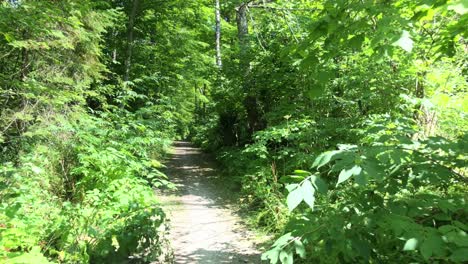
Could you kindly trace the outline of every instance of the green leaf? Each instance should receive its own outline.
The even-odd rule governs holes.
[[[305,259],[306,255],[306,251],[305,247],[302,242],[298,239],[296,239],[295,241],[294,239],[294,244],[296,252],[302,259]]]
[[[291,233],[290,232],[285,234],[284,235],[277,239],[273,245],[273,247],[281,247],[288,243],[293,237]]]
[[[281,251],[279,256],[282,264],[293,264],[293,253],[290,251]]]
[[[287,205],[290,212],[294,210],[301,202],[303,199],[303,195],[302,188],[297,188],[292,191],[291,191],[287,197]]]
[[[309,180],[305,180],[301,187],[303,199],[309,206],[312,210],[314,206],[315,197],[314,196],[315,190],[312,185],[312,184]]]
[[[300,185],[298,184],[290,184],[286,186],[286,189],[290,192],[295,189]]]
[[[311,175],[311,173],[307,171],[301,170],[295,170],[294,173],[295,175],[302,176],[307,176]]]
[[[418,240],[415,238],[410,238],[412,239],[408,239],[405,244],[403,248],[404,251],[411,251],[416,250],[416,249],[418,245]]]
[[[464,248],[461,248],[457,249],[454,251],[453,252],[449,258],[451,260],[455,262],[464,262],[468,261],[468,256],[467,251],[468,253],[468,247]]]
[[[318,176],[312,175],[310,178],[310,179],[314,186],[317,191],[323,194],[326,194],[328,190],[328,186],[326,182]]]
[[[430,257],[436,253],[436,255],[439,255],[441,250],[443,249],[444,243],[441,237],[436,234],[434,234],[429,237],[423,241],[420,247],[420,251],[425,260],[429,260]]]
[[[8,33],[3,33],[4,36],[6,41],[10,43],[11,42],[15,40],[14,36]]]
[[[324,94],[326,86],[323,84],[319,84],[312,87],[312,88],[308,90],[308,95],[310,99],[313,99],[318,97]]]
[[[276,248],[274,248],[262,254],[261,259],[264,260],[270,260],[270,264],[275,264],[277,263],[279,259],[279,255],[280,251]]]
[[[365,173],[369,177],[374,179],[377,181],[382,181],[384,178],[384,172],[385,172],[383,167],[379,166],[378,161],[375,159],[372,159],[365,161],[363,165],[363,169]]]
[[[365,36],[361,34],[361,35],[354,36],[348,40],[349,46],[351,48],[355,50],[357,50],[361,49],[362,45],[363,41],[364,43]]]
[[[338,185],[343,182],[347,180],[351,177],[353,176],[352,169],[348,170],[345,169],[340,172],[337,184]]]
[[[351,177],[355,175],[359,175],[362,171],[362,168],[359,166],[355,165],[354,167],[348,170],[345,169],[341,171],[338,180],[337,185],[338,185],[343,182],[347,180]]]
[[[465,231],[468,231],[468,226],[465,224],[459,221],[453,221],[454,226],[456,226]]]
[[[312,55],[307,55],[301,62],[301,67],[306,68],[311,68],[316,66],[319,62],[318,58]]]
[[[12,218],[14,218],[16,213],[18,212],[21,207],[21,203],[17,202],[12,205],[8,206],[4,209],[4,213],[7,217]]]
[[[367,174],[362,173],[360,174],[355,176],[355,181],[358,185],[363,186],[367,185],[368,181],[368,179]]]
[[[150,166],[154,167],[155,168],[161,168],[165,167],[162,163],[157,160],[153,159],[150,162]]]
[[[316,158],[312,166],[313,167],[317,167],[317,169],[325,165],[331,161],[334,155],[335,155],[341,152],[336,150],[334,151],[328,151],[321,154]]]
[[[286,176],[282,176],[279,180],[279,182],[284,183],[298,182],[299,183],[303,181],[305,177],[303,176],[292,175],[288,175]]]
[[[413,43],[414,43],[410,36],[410,34],[408,31],[404,30],[401,35],[401,37],[397,41],[393,43],[394,46],[398,46],[402,48],[404,50],[408,52],[411,52],[413,48]]]
[[[327,83],[327,82],[335,76],[335,73],[330,71],[322,70],[317,73],[317,81],[318,81],[323,84]]]
[[[352,239],[351,237],[352,246],[355,251],[366,260],[368,260],[370,256],[371,250],[371,246],[367,241],[363,240],[358,237],[353,237]]]
[[[468,237],[466,233],[464,231],[460,230],[459,231],[450,233],[451,234],[447,234],[448,239],[449,239],[457,245],[463,247],[468,247]]]

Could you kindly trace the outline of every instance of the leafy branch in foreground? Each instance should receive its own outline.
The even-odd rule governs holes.
[[[411,140],[415,132],[409,120],[398,120],[394,122],[375,122],[364,136],[361,145],[341,145],[338,150],[324,152],[317,157],[312,167],[318,171],[314,174],[304,171],[298,171],[287,179],[303,182],[288,184],[287,207],[295,213],[286,229],[288,233],[279,239],[263,257],[273,263],[293,263],[294,250],[302,259],[307,252],[308,260],[318,260],[326,262],[343,261],[385,262],[410,259],[414,261],[429,262],[449,260],[460,263],[468,260],[466,254],[468,242],[466,219],[468,215],[465,198],[466,188],[466,168],[467,158],[465,150],[466,135],[452,141],[441,137],[431,137],[425,140]],[[330,190],[320,186],[325,180]],[[308,207],[298,206],[303,199]],[[319,196],[316,190],[324,189]],[[296,241],[301,241],[302,247]]]

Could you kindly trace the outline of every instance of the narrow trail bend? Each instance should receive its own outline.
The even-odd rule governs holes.
[[[255,249],[254,236],[243,225],[239,216],[235,214],[229,196],[230,191],[223,185],[214,163],[210,157],[191,145],[187,142],[175,142],[174,151],[167,165],[167,174],[177,187],[176,191],[160,193],[161,199],[170,220],[170,233],[169,238],[175,253],[175,263],[193,263],[210,264],[233,263],[261,263],[259,251]]]

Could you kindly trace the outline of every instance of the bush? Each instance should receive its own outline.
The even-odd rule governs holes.
[[[158,203],[151,186],[170,186],[164,174],[157,169],[163,165],[158,161],[171,143],[160,124],[154,119],[144,119],[137,114],[131,114],[123,111],[117,114],[109,112],[93,117],[76,109],[65,116],[58,114],[34,128],[28,136],[36,142],[29,150],[24,152],[17,164],[9,163],[3,164],[0,177],[0,192],[2,199],[0,210],[1,233],[0,240],[0,258],[6,259],[7,263],[24,263],[26,258],[33,258],[39,262],[56,261],[68,263],[79,263],[98,262],[115,263],[126,259],[130,256],[143,261],[149,261],[165,255],[164,243],[165,215]],[[126,120],[116,117],[126,115]]]
[[[345,263],[387,263],[401,261],[408,262],[429,263],[452,262],[459,263],[468,261],[466,254],[468,244],[467,227],[468,212],[466,206],[466,183],[465,166],[467,157],[464,148],[467,141],[466,135],[456,139],[450,140],[440,137],[430,137],[426,139],[416,139],[418,128],[411,120],[405,119],[391,121],[387,115],[370,121],[359,145],[340,145],[338,149],[322,153],[314,161],[311,172],[305,171],[297,171],[287,179],[289,193],[287,197],[287,204],[292,214],[284,235],[280,237],[264,257],[272,262],[293,263],[294,252],[307,263],[318,261],[326,263],[340,262]]]

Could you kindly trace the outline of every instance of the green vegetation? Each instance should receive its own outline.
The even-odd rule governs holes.
[[[188,12],[198,4],[185,1],[164,4],[133,1],[0,1],[0,163],[0,263],[119,263],[130,256],[139,261],[162,259],[170,256],[163,233],[166,226],[166,219],[152,188],[172,186],[161,170],[161,161],[175,136],[187,134],[193,102],[185,99],[194,93],[185,79],[197,72],[184,63],[203,63],[203,55],[196,57],[197,42],[190,26],[196,27],[192,20],[198,14]],[[179,13],[172,12],[172,4],[178,4]],[[189,52],[195,55],[191,62],[185,58]],[[126,21],[133,20],[133,28],[126,28]],[[175,23],[173,28],[165,28],[167,23]],[[137,4],[137,10],[132,14],[133,4]],[[177,31],[183,31],[185,36],[176,35]],[[153,31],[162,32],[156,36]]]
[[[161,172],[164,158],[173,139],[188,138],[208,151],[216,153],[227,175],[241,186],[243,207],[252,213],[252,224],[278,237],[261,258],[272,263],[464,263],[468,261],[467,153],[468,107],[468,2],[464,0],[330,0],[308,1],[177,0],[165,1],[135,0],[0,0],[0,263],[120,263],[131,257],[136,262],[170,262],[171,254],[164,236],[168,221],[152,189],[173,187],[168,176]]]

